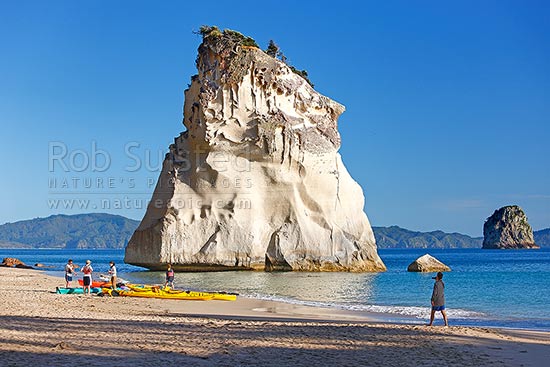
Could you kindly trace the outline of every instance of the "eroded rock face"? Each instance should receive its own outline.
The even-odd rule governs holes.
[[[451,271],[450,267],[449,267],[434,257],[428,254],[425,254],[414,261],[409,265],[407,271],[412,272],[446,272]]]
[[[363,209],[364,201],[362,189],[349,175],[339,154],[340,138],[337,128],[337,119],[344,110],[342,105],[316,92],[304,79],[293,73],[287,65],[256,48],[241,46],[225,34],[218,37],[206,37],[200,46],[197,61],[198,72],[185,92],[184,123],[187,129],[171,145],[150,204],[142,221],[126,247],[125,262],[154,269],[164,269],[164,264],[171,263],[178,270],[198,271],[244,269],[323,271],[385,271],[385,266],[377,254],[374,235]]]
[[[516,205],[502,207],[495,211],[486,221],[483,228],[484,238],[482,248],[487,249],[510,249],[533,248],[540,248],[535,243],[532,229],[528,222],[525,214],[521,208]]]

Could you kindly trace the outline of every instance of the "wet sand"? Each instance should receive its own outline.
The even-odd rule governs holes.
[[[190,301],[55,294],[55,286],[64,286],[64,280],[35,270],[0,268],[0,366],[72,366],[84,363],[89,366],[148,366],[161,364],[199,366],[328,366],[544,366],[550,359],[550,333],[529,331],[463,327],[449,327],[380,323],[367,314],[241,298],[234,302],[222,301]]]

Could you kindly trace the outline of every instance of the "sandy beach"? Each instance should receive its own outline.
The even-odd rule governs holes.
[[[63,279],[50,276],[40,271],[8,268],[0,268],[1,325],[0,330],[0,365],[11,366],[72,366],[84,363],[90,366],[148,366],[163,363],[177,364],[184,363],[191,366],[286,366],[333,365],[342,366],[544,366],[550,357],[550,333],[528,331],[459,327],[433,327],[376,322],[363,314],[241,298],[235,302],[213,301],[186,301],[55,294],[55,287],[64,285]]]

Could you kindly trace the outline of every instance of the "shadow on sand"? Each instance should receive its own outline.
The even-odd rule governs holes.
[[[0,317],[0,364],[8,366],[74,366],[83,363],[89,366],[152,366],[166,363],[172,366],[183,364],[190,366],[329,366],[428,366],[445,365],[468,366],[501,366],[506,365],[494,359],[494,340],[487,340],[487,345],[477,337],[460,335],[451,328],[429,328],[422,326],[410,326],[370,325],[362,323],[334,323],[288,320],[240,320],[219,316],[206,318],[200,315],[171,315],[142,314],[153,321],[102,319],[78,319],[23,317]],[[510,343],[502,339],[496,348],[506,349]]]

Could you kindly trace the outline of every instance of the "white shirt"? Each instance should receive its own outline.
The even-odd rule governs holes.
[[[68,275],[73,275],[74,271],[74,265],[70,264],[66,264],[65,269],[65,273]]]
[[[117,276],[117,273],[116,266],[114,265],[110,267],[109,272],[109,273],[112,277]]]

